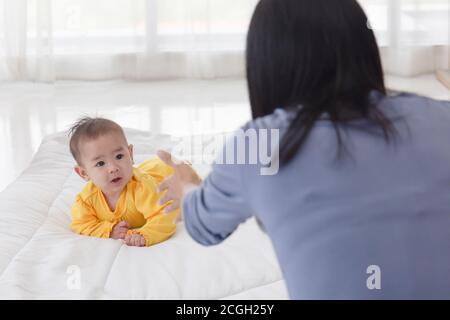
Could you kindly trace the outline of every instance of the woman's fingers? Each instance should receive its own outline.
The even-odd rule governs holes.
[[[162,197],[161,198],[159,202],[159,203],[161,206],[174,199],[174,198],[170,192],[167,193]]]
[[[161,160],[174,169],[174,174],[168,177],[159,184],[158,193],[163,191],[167,192],[160,198],[159,205],[168,205],[163,212],[168,213],[180,208],[180,204],[184,194],[201,184],[201,179],[195,170],[186,162],[180,161],[172,156],[169,152],[159,150],[157,153]],[[173,202],[168,204],[171,200]]]
[[[171,182],[171,180],[172,176],[170,176],[168,177],[162,181],[160,185],[158,187],[158,192],[161,192],[167,189],[169,189]]]
[[[157,155],[163,162],[172,167],[175,167],[176,165],[176,159],[172,157],[172,156],[169,152],[162,150],[158,150],[157,153]]]
[[[173,199],[173,202],[165,208],[164,212],[167,213],[169,213],[179,208],[180,206],[180,200],[176,199]]]

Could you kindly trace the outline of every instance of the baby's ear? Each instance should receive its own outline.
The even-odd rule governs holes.
[[[133,146],[131,143],[128,147],[129,153],[132,161],[134,161],[133,156]]]
[[[74,171],[84,180],[87,181],[89,181],[89,176],[88,176],[86,171],[85,169],[78,165],[74,167]]]

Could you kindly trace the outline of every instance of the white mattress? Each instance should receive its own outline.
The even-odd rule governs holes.
[[[84,183],[72,170],[74,163],[68,150],[68,140],[64,132],[45,138],[30,165],[19,178],[0,194],[0,298],[5,299],[288,299],[287,292],[269,239],[258,227],[253,219],[249,220],[219,246],[204,247],[194,242],[187,233],[181,221],[178,226],[176,234],[166,242],[148,248],[128,247],[119,240],[103,239],[77,235],[69,231],[70,209],[75,196],[81,189]],[[176,141],[168,136],[157,135],[126,129],[128,140],[135,145],[135,160],[139,162],[154,155],[158,148],[170,148]],[[196,166],[202,175],[206,175],[210,168]]]

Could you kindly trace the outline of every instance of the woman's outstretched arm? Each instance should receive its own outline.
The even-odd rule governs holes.
[[[163,161],[174,168],[174,175],[161,182],[160,191],[167,190],[166,195],[162,198],[162,202],[173,200],[174,205],[171,209],[175,209],[179,205],[182,209],[183,220],[190,235],[198,242],[204,245],[213,245],[222,241],[230,235],[237,227],[241,223],[251,216],[251,212],[246,203],[241,180],[240,165],[234,164],[214,164],[211,172],[203,182],[195,171],[189,164],[176,160],[167,152],[161,151],[157,154]]]

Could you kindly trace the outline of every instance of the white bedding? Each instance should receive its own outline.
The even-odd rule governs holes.
[[[74,234],[69,229],[70,209],[76,193],[80,191],[84,183],[72,170],[73,161],[68,150],[68,141],[64,132],[45,138],[30,165],[19,178],[0,194],[0,298],[5,299],[288,299],[283,280],[269,240],[260,230],[253,219],[240,226],[236,232],[220,245],[211,247],[204,247],[194,242],[187,233],[182,222],[178,226],[176,234],[166,242],[147,248],[128,247],[118,240],[93,238]],[[136,163],[153,156],[158,148],[170,148],[175,142],[168,136],[155,136],[141,131],[125,130],[129,141],[134,144]],[[195,167],[204,176],[209,167]]]

